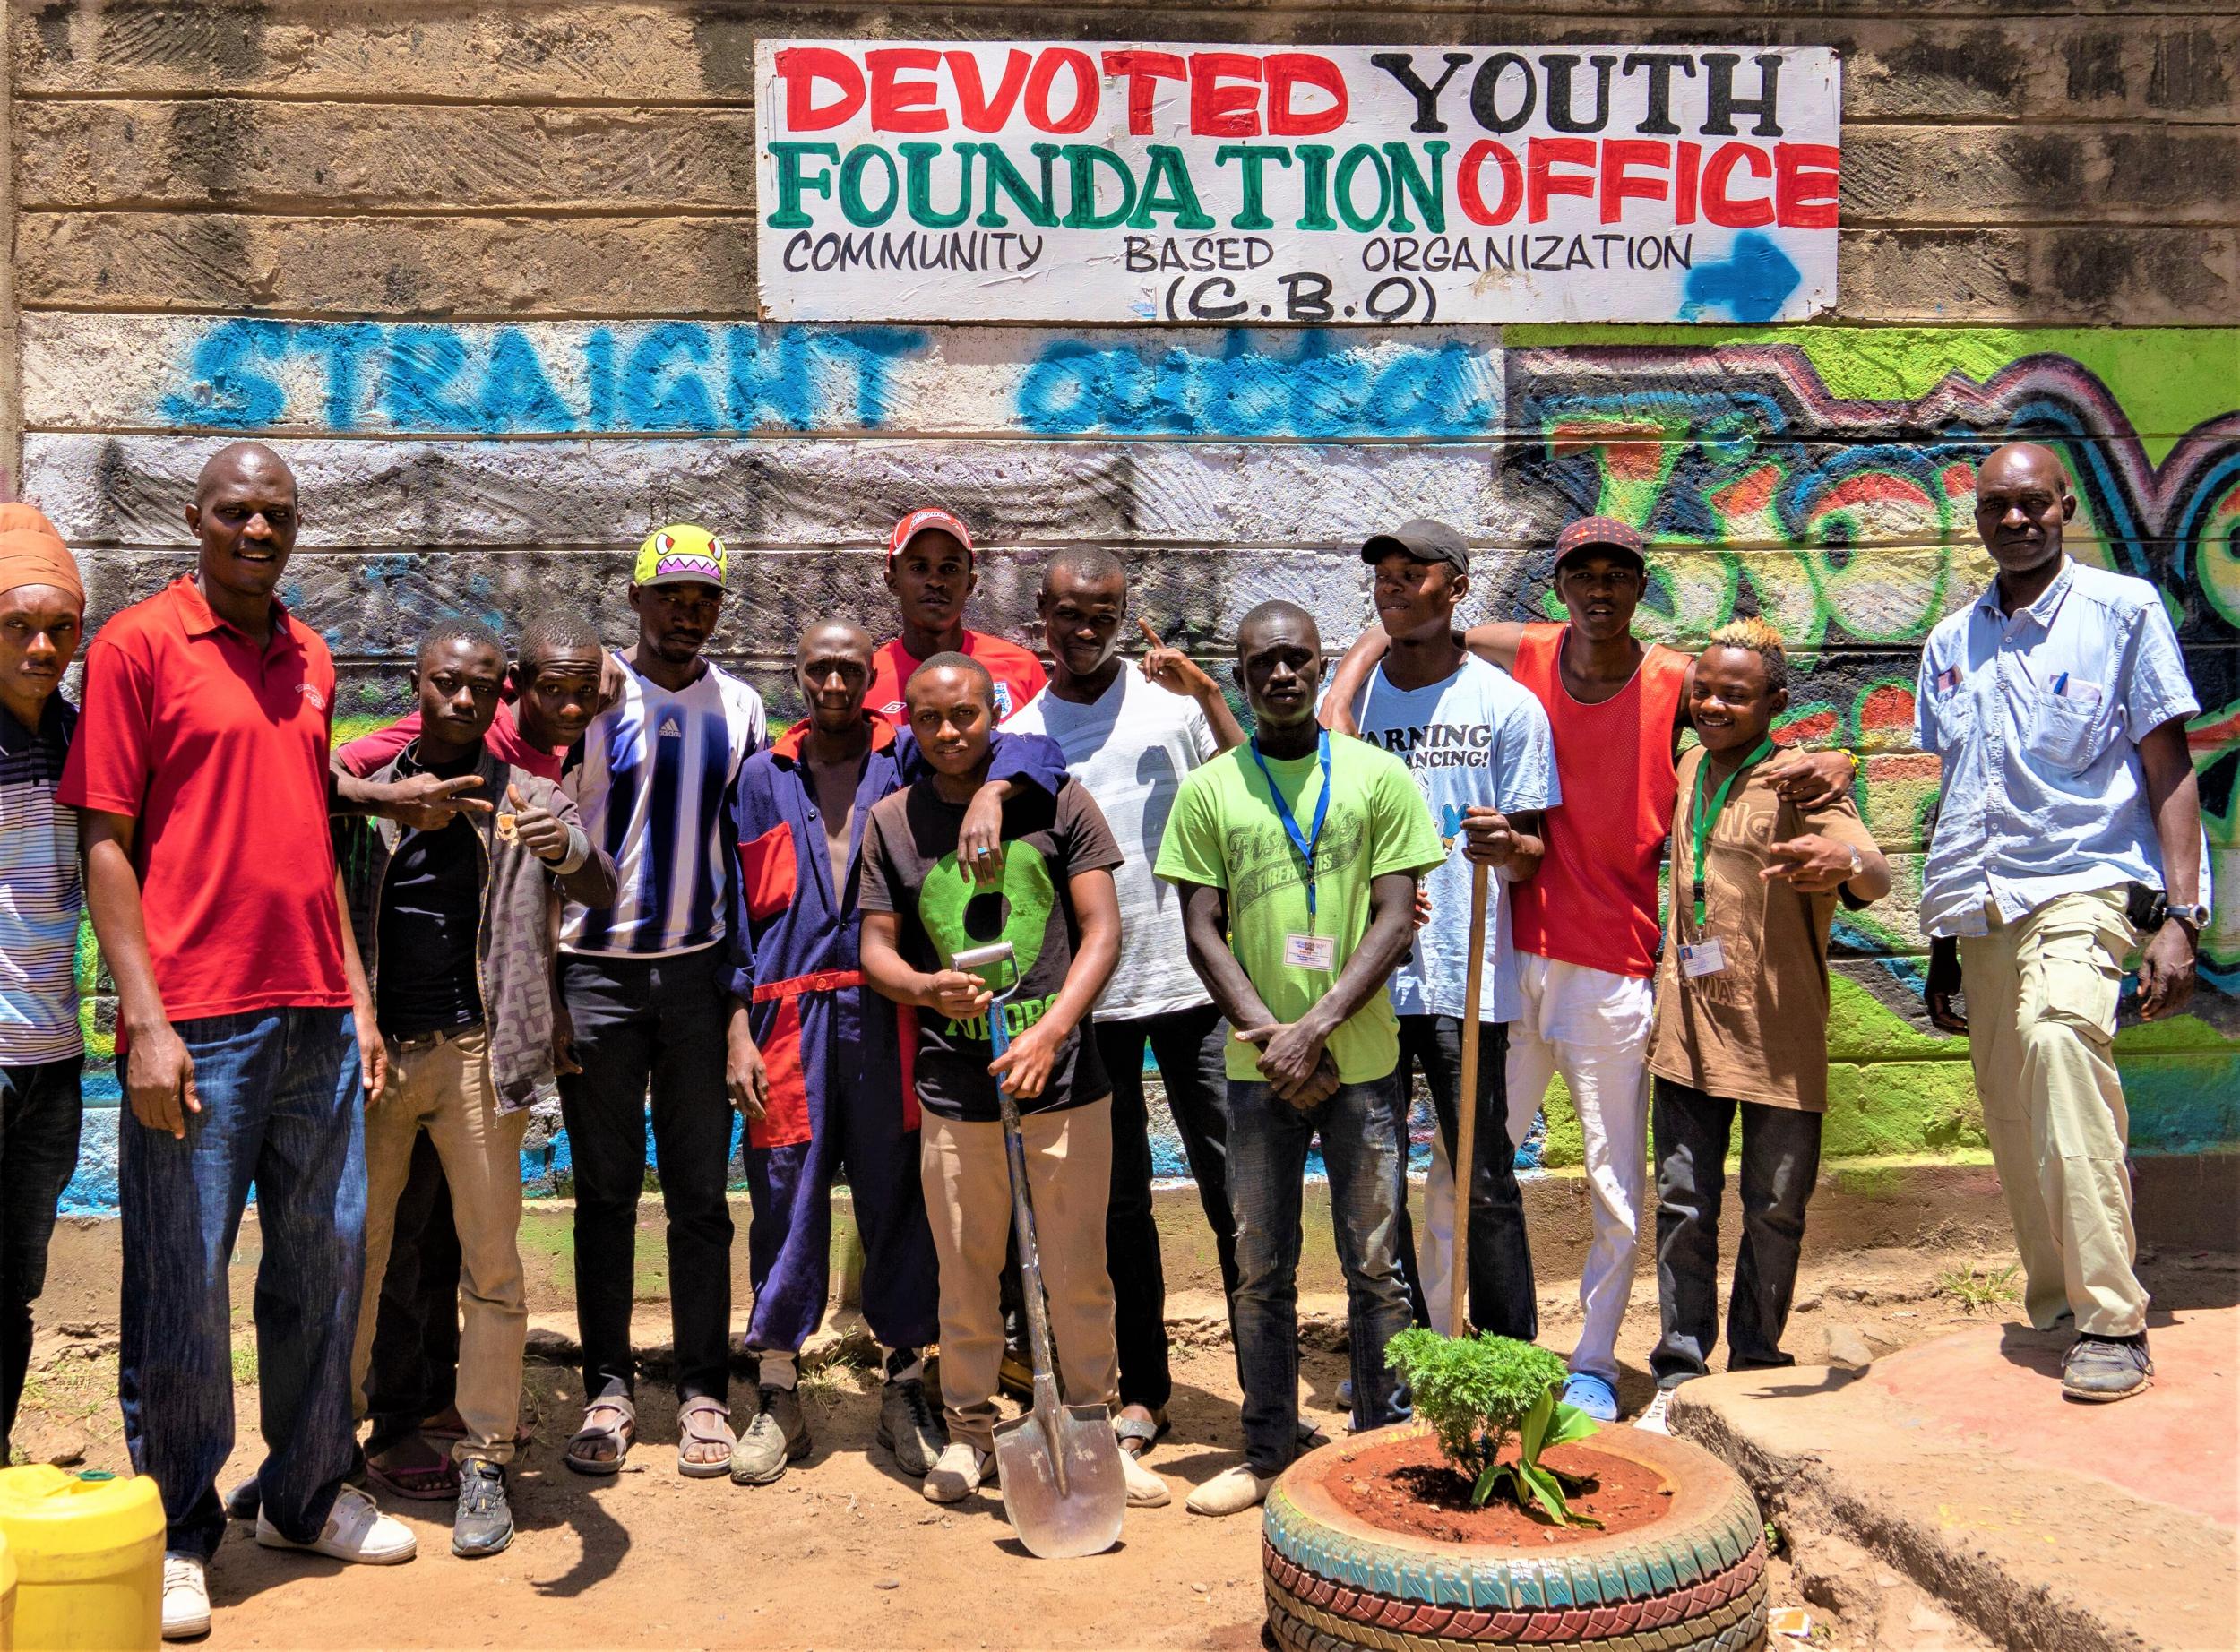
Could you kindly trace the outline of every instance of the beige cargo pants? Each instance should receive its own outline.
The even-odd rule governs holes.
[[[1973,1068],[1994,1159],[2009,1207],[2026,1278],[2025,1307],[2032,1325],[2048,1330],[2069,1315],[2081,1332],[2114,1337],[2142,1331],[2149,1298],[2133,1272],[2136,1245],[2126,1164],[2127,1110],[2111,1049],[2124,959],[2137,942],[2119,889],[2060,896],[2011,923],[1992,918],[1987,934],[1959,939]]]

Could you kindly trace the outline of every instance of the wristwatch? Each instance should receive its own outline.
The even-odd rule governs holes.
[[[1846,882],[1859,875],[1864,870],[1865,864],[1863,856],[1859,848],[1855,845],[1849,845],[1848,849],[1850,865]]]
[[[2168,904],[2165,915],[2166,918],[2174,918],[2186,925],[2196,938],[2206,926],[2211,916],[2211,909],[2206,904],[2197,901],[2187,905]]]

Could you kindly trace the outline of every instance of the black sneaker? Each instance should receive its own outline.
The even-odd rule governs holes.
[[[942,1419],[928,1399],[923,1381],[916,1377],[900,1381],[891,1378],[882,1385],[880,1413],[875,1436],[877,1443],[890,1450],[899,1469],[911,1477],[923,1480],[949,1441]]]
[[[257,1476],[254,1474],[225,1496],[224,1510],[228,1519],[253,1523],[258,1517],[261,1505],[261,1484]]]
[[[496,1464],[472,1458],[460,1467],[460,1487],[452,1544],[453,1554],[468,1560],[498,1554],[509,1546],[515,1532],[506,1493],[504,1473]]]

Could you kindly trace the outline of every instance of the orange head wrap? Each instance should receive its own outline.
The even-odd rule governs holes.
[[[32,584],[54,586],[72,594],[82,609],[85,598],[83,584],[73,556],[44,514],[32,506],[17,502],[0,502],[0,592]]]

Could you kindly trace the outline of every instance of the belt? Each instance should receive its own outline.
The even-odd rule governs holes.
[[[751,1001],[759,1003],[817,992],[830,992],[861,986],[865,984],[861,970],[828,970],[755,985]]]

